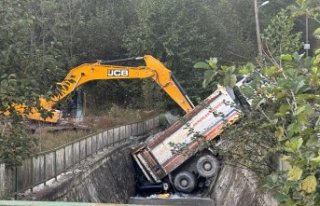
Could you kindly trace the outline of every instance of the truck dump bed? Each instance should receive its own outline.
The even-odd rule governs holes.
[[[223,131],[223,127],[227,124],[232,124],[239,119],[239,111],[235,108],[235,104],[232,98],[226,91],[224,87],[219,87],[214,93],[207,98],[191,112],[187,114],[167,129],[143,144],[141,145],[133,151],[133,157],[143,172],[146,178],[151,182],[161,182],[162,177],[163,178],[173,171],[187,160],[199,149],[201,142],[211,140],[218,136]]]

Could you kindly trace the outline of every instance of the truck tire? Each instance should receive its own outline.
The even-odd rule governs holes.
[[[191,173],[187,171],[185,171],[177,174],[174,179],[174,185],[177,190],[181,192],[188,193],[192,192],[196,186],[197,182],[197,181],[194,175]]]
[[[219,163],[217,159],[211,155],[205,155],[201,157],[200,157],[197,162],[196,166],[198,174],[203,177],[208,178],[213,177],[218,171],[219,167]]]

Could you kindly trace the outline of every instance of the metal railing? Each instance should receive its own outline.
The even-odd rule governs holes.
[[[48,180],[54,179],[57,180],[58,175],[65,172],[75,165],[98,153],[99,151],[109,147],[126,141],[129,137],[141,135],[159,126],[159,115],[148,120],[129,124],[112,128],[105,131],[99,132],[82,138],[65,145],[59,147],[53,150],[38,154],[31,158],[24,160],[21,166],[9,169],[4,167],[6,166],[0,163],[0,198],[3,197],[25,191],[29,189],[32,191],[35,186],[42,184],[46,185]]]

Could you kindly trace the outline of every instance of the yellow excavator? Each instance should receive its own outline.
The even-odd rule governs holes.
[[[53,113],[50,117],[43,118],[38,108],[29,108],[31,112],[26,113],[26,105],[15,105],[15,110],[19,113],[25,115],[28,119],[50,123],[58,123],[62,117],[62,112],[54,108],[57,103],[74,91],[80,86],[90,81],[118,79],[139,79],[150,78],[158,84],[181,108],[187,113],[193,109],[194,105],[175,78],[170,70],[163,64],[161,62],[150,55],[145,55],[144,57],[140,57],[117,60],[111,60],[107,61],[99,60],[95,63],[89,63],[83,64],[75,68],[71,69],[63,81],[59,83],[60,87],[58,94],[48,99],[40,97],[40,107]],[[146,65],[142,66],[132,67],[126,66],[110,65],[113,63],[128,61],[132,61],[135,60],[144,60]]]

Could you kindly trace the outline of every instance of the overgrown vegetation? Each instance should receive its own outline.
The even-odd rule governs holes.
[[[18,165],[35,151],[36,139],[26,135],[22,122],[23,117],[14,111],[14,104],[24,103],[28,106],[39,107],[38,95],[52,95],[53,85],[64,77],[69,69],[84,62],[92,62],[98,59],[112,59],[151,54],[162,61],[171,69],[194,102],[198,103],[211,92],[216,82],[233,87],[238,74],[250,74],[254,80],[242,90],[254,101],[253,110],[244,114],[241,122],[225,132],[223,138],[234,142],[224,151],[229,160],[249,167],[266,176],[265,185],[283,205],[313,205],[320,201],[317,189],[320,177],[319,168],[319,88],[319,67],[320,51],[315,49],[311,58],[301,55],[302,32],[305,28],[305,15],[310,16],[310,45],[316,45],[316,38],[312,38],[312,29],[316,30],[313,34],[319,38],[319,0],[297,0],[297,4],[286,7],[293,2],[289,0],[272,2],[260,10],[261,26],[264,30],[263,37],[265,56],[255,63],[257,54],[253,5],[252,0],[239,0],[232,3],[228,0],[163,0],[39,0],[1,0],[0,8],[0,113],[11,113],[6,117],[0,116],[0,158],[13,167]],[[108,81],[92,82],[82,88],[86,92],[89,111],[96,110],[95,114],[107,111],[114,122],[121,122],[125,119],[130,121],[140,117],[136,109],[154,110],[174,107],[175,103],[150,81]],[[291,164],[287,171],[278,171],[274,161],[279,157]],[[213,58],[206,63],[200,63],[193,68],[194,63],[212,56],[217,57],[221,63],[236,66],[217,66],[217,59]],[[203,73],[196,69],[203,67],[207,70]],[[200,89],[204,73],[204,89]],[[255,62],[239,68],[248,61]],[[111,125],[108,118],[98,123],[106,122]],[[122,114],[129,113],[129,117]],[[257,75],[257,69],[261,75]]]
[[[33,140],[27,138],[21,123],[23,118],[14,112],[12,103],[24,103],[28,106],[35,106],[39,108],[38,95],[52,95],[55,83],[62,80],[70,68],[85,62],[92,62],[98,59],[113,59],[150,53],[168,65],[176,75],[193,100],[199,102],[209,91],[198,89],[201,82],[201,75],[192,68],[193,61],[206,58],[210,55],[219,55],[227,60],[230,50],[237,54],[240,50],[236,44],[255,44],[250,38],[251,30],[241,29],[247,41],[236,41],[241,26],[246,25],[245,21],[232,23],[234,19],[251,19],[245,14],[250,13],[250,8],[243,6],[241,10],[226,0],[221,0],[218,7],[213,1],[177,0],[172,1],[128,0],[95,0],[91,1],[77,0],[28,0],[24,1],[16,0],[2,0],[0,4],[0,79],[1,83],[0,98],[0,113],[12,112],[9,118],[1,118],[1,127],[2,131],[0,139],[16,146],[17,150],[11,147],[3,147],[1,151],[1,157],[8,156],[15,158],[19,161],[6,158],[5,162],[15,162],[14,165],[20,162],[21,157],[28,157],[25,153],[10,155],[13,151],[20,151],[21,147],[15,138],[8,138],[13,134],[31,143],[21,145],[31,155],[33,149],[29,150],[31,145],[35,145]],[[87,95],[88,112],[91,108],[98,109],[97,113],[111,108],[114,103],[123,108],[140,109],[144,108],[148,110],[175,106],[172,100],[162,93],[160,88],[156,87],[149,81],[103,81],[90,83],[83,88]],[[219,18],[226,8],[233,13],[232,19],[225,16],[225,21],[230,22],[223,24]],[[233,43],[228,43],[228,49],[223,53],[215,49],[223,40],[225,46],[229,40],[233,38]],[[251,59],[255,52],[253,48],[243,55],[245,59]],[[230,32],[222,25],[228,25],[228,29],[239,28],[238,33]],[[242,3],[249,4],[249,0],[241,0],[238,5]]]
[[[277,15],[272,18],[270,23],[264,31],[264,35],[263,38],[265,42],[265,49],[269,56],[276,57],[280,56],[282,54],[293,53],[300,50],[302,47],[303,42],[301,40],[301,36],[302,32],[293,32],[294,26],[294,19],[290,17],[289,12],[285,10],[281,10]]]
[[[120,107],[114,104],[109,111],[104,113],[100,111],[99,115],[91,115],[87,116],[81,124],[73,130],[63,128],[59,131],[57,127],[54,126],[50,127],[39,127],[33,134],[29,134],[29,137],[37,141],[37,147],[35,148],[36,152],[41,152],[50,150],[55,148],[69,143],[75,140],[96,132],[104,130],[121,125],[127,124],[139,121],[142,121],[155,116],[160,112],[152,110],[153,111],[146,111],[129,109],[125,109]]]
[[[278,14],[265,31],[270,40],[275,39],[279,43],[269,44],[272,56],[268,51],[267,61],[259,63],[260,67],[255,67],[252,63],[238,68],[231,66],[216,66],[217,60],[213,58],[206,62],[198,63],[194,67],[207,69],[204,81],[204,87],[213,81],[232,87],[236,84],[236,75],[249,75],[251,81],[240,89],[252,102],[251,111],[244,110],[244,115],[240,123],[229,128],[224,133],[222,139],[227,142],[222,151],[227,159],[235,164],[247,167],[260,174],[263,188],[271,192],[280,205],[294,205],[299,206],[318,205],[320,201],[319,185],[320,175],[320,146],[319,142],[320,128],[320,49],[314,51],[314,56],[307,57],[302,53],[287,54],[282,52],[292,52],[297,46],[297,38],[300,34],[290,34],[294,17],[302,13],[314,18],[318,25],[319,10],[311,9],[308,1],[299,1],[290,8],[294,8],[290,16],[284,17],[283,11]],[[290,23],[283,27],[288,29],[283,30],[279,29],[273,30],[282,24],[274,22],[283,17]],[[285,35],[283,40],[277,40],[282,30]]]

